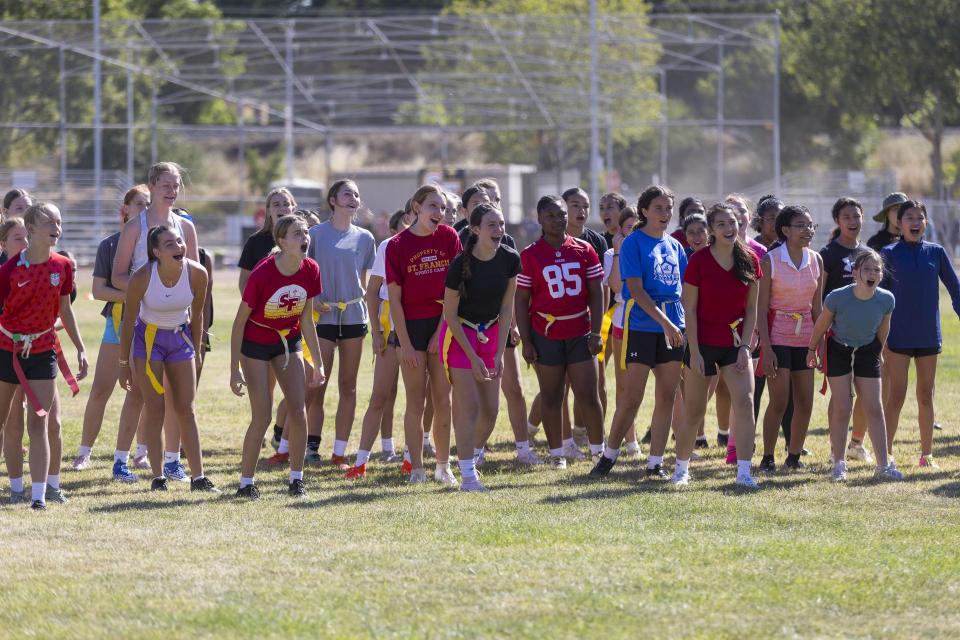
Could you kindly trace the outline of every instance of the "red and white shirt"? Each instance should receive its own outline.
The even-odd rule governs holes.
[[[59,316],[61,296],[69,296],[73,288],[74,280],[73,267],[70,259],[51,251],[49,259],[41,264],[28,264],[23,253],[18,256],[12,256],[0,269],[0,323],[9,333],[36,334],[52,328]],[[49,331],[35,340],[32,345],[31,353],[39,353],[54,350],[56,343],[55,331]],[[4,334],[0,334],[0,350],[14,351],[13,341]]]
[[[590,332],[588,281],[603,279],[603,269],[599,259],[593,248],[586,242],[567,236],[559,249],[552,247],[542,238],[521,251],[522,272],[517,276],[517,287],[531,291],[530,314],[532,328],[541,335],[557,340],[577,338]],[[548,328],[549,319],[540,314],[549,315],[557,319]],[[577,316],[566,320],[560,319],[568,316]]]
[[[244,339],[258,344],[273,345],[279,342],[278,332],[288,331],[287,340],[294,339],[300,334],[300,317],[308,300],[321,293],[322,287],[319,266],[313,259],[305,258],[297,272],[288,276],[281,273],[276,265],[276,255],[271,255],[259,262],[251,273],[243,292],[242,299],[253,310],[244,329]]]

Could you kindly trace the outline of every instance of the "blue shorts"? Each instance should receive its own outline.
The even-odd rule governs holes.
[[[115,330],[112,317],[107,317],[105,320],[105,327],[102,338],[102,343],[107,344],[120,345],[120,338]]]

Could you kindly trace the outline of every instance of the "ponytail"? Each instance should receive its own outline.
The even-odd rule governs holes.
[[[478,235],[473,231],[473,227],[479,227],[485,215],[491,212],[499,212],[499,209],[489,202],[483,202],[475,207],[470,215],[469,222],[469,236],[462,253],[463,257],[461,264],[461,276],[458,288],[459,295],[463,299],[467,299],[467,284],[472,279],[471,262],[473,258],[472,251],[478,240]]]

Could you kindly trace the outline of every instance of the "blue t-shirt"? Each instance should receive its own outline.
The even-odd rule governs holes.
[[[659,305],[672,323],[681,329],[685,327],[683,307],[680,302],[683,278],[687,263],[687,256],[680,242],[666,234],[661,238],[653,238],[638,228],[624,240],[620,250],[620,270],[623,281],[622,296],[625,302],[631,300],[627,278],[642,278],[643,288],[653,301]],[[662,327],[635,303],[631,309],[629,320],[624,322],[624,326],[634,331],[663,333]]]
[[[834,315],[833,322],[834,340],[850,347],[859,347],[868,345],[873,342],[884,316],[892,312],[895,306],[895,296],[887,290],[878,287],[873,297],[867,300],[858,299],[854,293],[855,285],[848,285],[832,291],[824,300],[824,306]]]

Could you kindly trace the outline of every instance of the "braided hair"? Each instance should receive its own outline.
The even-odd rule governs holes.
[[[463,258],[461,262],[461,276],[458,288],[459,295],[463,299],[467,299],[467,284],[472,278],[471,264],[473,259],[472,252],[478,240],[478,235],[472,228],[480,226],[485,215],[489,213],[500,211],[494,205],[485,202],[478,205],[473,209],[469,219],[469,223],[470,233],[463,251]]]
[[[754,255],[737,233],[734,241],[733,250],[733,273],[738,280],[745,284],[749,284],[757,280],[757,273],[754,260]],[[711,206],[706,216],[708,230],[712,229],[715,218],[721,213],[729,213],[737,221],[737,212],[730,204],[718,203]],[[715,239],[711,237],[711,244]]]

